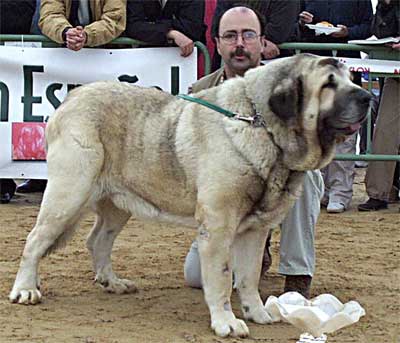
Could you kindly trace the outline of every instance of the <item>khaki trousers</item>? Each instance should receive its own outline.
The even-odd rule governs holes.
[[[386,78],[382,92],[381,102],[376,123],[372,145],[372,153],[377,154],[383,154],[394,155],[399,154],[400,146],[400,78]],[[392,186],[396,162],[392,161],[374,161],[369,163],[365,179],[367,194],[371,198],[388,201]]]

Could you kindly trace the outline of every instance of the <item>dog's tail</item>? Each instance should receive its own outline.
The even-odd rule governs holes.
[[[55,252],[60,249],[64,248],[75,232],[78,226],[79,222],[79,219],[77,222],[70,226],[66,226],[65,229],[62,234],[58,236],[54,242],[46,251],[43,256],[47,256]]]

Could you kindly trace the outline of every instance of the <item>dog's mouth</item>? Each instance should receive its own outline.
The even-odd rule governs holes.
[[[346,127],[344,131],[346,135],[347,134],[350,135],[354,133],[360,129],[362,123],[356,123],[354,124],[349,125],[351,126]]]
[[[334,134],[340,136],[346,136],[351,135],[358,131],[367,117],[367,115],[370,104],[371,95],[367,92],[361,89],[360,90],[356,90],[348,95],[346,99],[350,98],[350,100],[341,99],[336,102],[336,108],[322,115],[323,120],[326,128]]]
[[[340,135],[344,135],[346,136],[351,135],[358,131],[361,127],[362,124],[365,120],[367,116],[365,113],[360,120],[359,120],[353,123],[342,123],[347,125],[341,125],[337,127],[333,126],[331,130]]]

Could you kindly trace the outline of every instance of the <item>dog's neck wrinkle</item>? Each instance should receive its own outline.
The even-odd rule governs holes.
[[[301,171],[314,169],[318,167],[319,163],[313,163],[305,166],[305,156],[307,156],[310,142],[303,136],[303,132],[296,132],[296,127],[291,128],[282,120],[275,115],[268,104],[259,99],[259,102],[253,101],[260,114],[264,117],[266,124],[266,130],[275,144],[280,150],[282,161],[288,169],[295,171]]]
[[[294,129],[289,129],[280,119],[267,114],[271,112],[271,110],[266,108],[264,112],[260,111],[260,114],[266,119],[266,130],[271,139],[279,150],[282,161],[288,169],[295,171],[303,171],[307,169],[312,169],[316,166],[308,166],[311,168],[304,168],[304,156],[307,155],[307,142],[302,135],[299,136]]]
[[[266,123],[266,131],[269,137],[277,149],[277,159],[283,160],[281,161],[289,170],[296,171],[303,171],[303,169],[298,167],[302,165],[303,157],[306,152],[307,148],[304,146],[305,142],[299,142],[298,136],[294,130],[288,130],[287,126],[279,118],[270,115],[271,109],[263,104],[256,104],[258,103],[249,96],[249,90],[245,86],[245,96],[251,106],[252,106],[254,114],[258,113],[263,117]],[[296,149],[290,149],[294,146],[299,147]]]

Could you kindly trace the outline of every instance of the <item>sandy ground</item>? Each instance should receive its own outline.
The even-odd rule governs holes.
[[[122,276],[136,280],[139,293],[119,296],[105,293],[92,282],[94,277],[88,253],[85,247],[85,238],[93,223],[93,215],[87,215],[73,239],[65,249],[43,260],[41,266],[42,290],[44,294],[43,302],[35,307],[9,304],[8,296],[19,262],[26,237],[33,226],[39,209],[41,194],[31,195],[20,195],[11,203],[0,207],[0,342],[88,342],[92,343],[135,342],[296,342],[301,332],[289,324],[279,323],[264,326],[249,323],[251,334],[248,339],[222,339],[215,336],[209,327],[209,316],[201,291],[185,287],[183,279],[183,264],[186,253],[195,234],[194,230],[162,225],[145,223],[131,219],[115,244],[113,257],[115,270]],[[390,342],[399,342],[400,279],[399,274],[400,219],[399,204],[391,205],[388,210],[371,213],[360,213],[355,210],[355,206],[366,199],[362,182],[362,171],[358,170],[352,208],[343,214],[327,214],[324,210],[319,221],[316,244],[317,256],[317,272],[314,278],[312,294],[316,295],[327,292],[335,295],[344,302],[351,300],[358,300],[366,311],[366,316],[358,323],[328,336],[328,343],[365,342],[377,343]],[[260,288],[264,300],[270,295],[279,295],[283,287],[283,277],[277,274],[279,243],[279,231],[273,235],[273,264],[268,276],[262,279]],[[240,316],[237,296],[233,295],[233,310]]]

